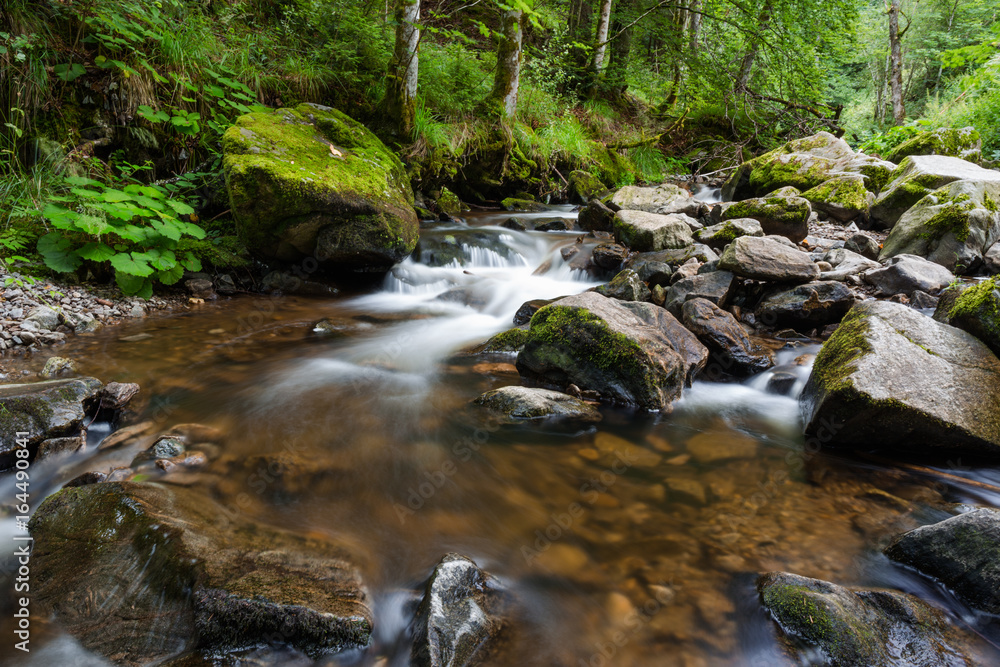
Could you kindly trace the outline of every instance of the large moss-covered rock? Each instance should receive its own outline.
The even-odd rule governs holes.
[[[808,234],[808,221],[812,212],[809,201],[801,197],[771,197],[751,199],[738,202],[720,204],[712,210],[712,221],[719,222],[747,218],[756,220],[760,223],[764,235],[776,235],[783,236],[796,243],[805,239]]]
[[[213,653],[277,642],[287,644],[314,655],[368,645],[373,617],[358,574],[345,550],[327,541],[295,535],[238,518],[205,495],[190,488],[144,483],[122,482],[65,488],[41,503],[28,525],[35,542],[32,557],[32,600],[90,650],[125,665],[150,664],[187,649]]]
[[[695,239],[713,248],[721,249],[737,238],[744,236],[754,236],[763,237],[765,233],[759,221],[751,218],[738,218],[719,223],[699,230],[695,234]]]
[[[624,301],[649,301],[651,297],[650,290],[637,272],[631,269],[625,269],[616,275],[610,283],[596,287],[594,291],[603,296]]]
[[[973,126],[959,129],[951,128],[941,128],[931,131],[922,132],[891,150],[885,157],[888,161],[898,163],[908,156],[938,155],[955,157],[977,163],[981,158],[982,140],[979,132]]]
[[[870,213],[871,221],[874,226],[881,229],[891,229],[908,210],[927,195],[948,184],[960,180],[966,180],[980,182],[1000,182],[1000,172],[982,168],[975,164],[958,158],[945,156],[911,156],[904,159],[892,176],[890,181],[882,190],[872,207]]]
[[[983,181],[962,180],[951,183],[923,197],[899,219],[884,243],[880,256],[882,260],[904,254],[922,256],[958,274],[969,273],[979,268],[987,251],[1000,237],[1000,181]]]
[[[249,249],[264,259],[295,261],[311,255],[331,270],[385,270],[408,255],[416,245],[419,231],[410,185],[401,161],[361,124],[336,110],[313,104],[303,104],[294,108],[247,114],[239,118],[223,137],[224,165],[229,196],[239,235]]]
[[[607,189],[599,178],[586,171],[578,170],[574,170],[569,175],[567,185],[567,196],[570,203],[577,204],[586,204],[593,198],[599,195]]]
[[[845,223],[855,220],[860,217],[867,217],[868,212],[875,199],[875,195],[868,191],[865,184],[865,177],[859,174],[841,174],[803,193],[802,197],[810,202],[813,208],[825,213],[835,220]]]
[[[819,439],[826,446],[878,448],[909,453],[922,450],[968,451],[994,455],[1000,454],[1000,366],[1000,361],[985,345],[967,332],[938,322],[900,303],[870,301],[855,305],[820,351],[800,400],[806,434]]]
[[[68,436],[78,436],[83,428],[85,415],[96,413],[103,384],[95,378],[62,379],[33,383],[0,385],[0,470],[12,467],[19,439],[25,444],[30,454],[34,456],[40,443],[47,439]]]
[[[798,663],[836,667],[954,667],[980,665],[976,642],[949,624],[945,615],[917,598],[897,591],[877,589],[871,590],[846,588],[824,581],[783,572],[772,572],[759,577],[757,588],[762,603],[783,632],[789,649],[799,658]]]
[[[1000,287],[997,283],[999,277],[993,277],[958,293],[951,307],[947,312],[948,323],[969,332],[983,342],[996,354],[1000,357]]]
[[[532,317],[526,343],[518,356],[516,364],[520,374],[560,387],[573,383],[582,390],[597,390],[605,400],[655,410],[666,410],[706,362],[708,353],[705,347],[666,310],[648,303],[624,302],[606,298],[592,291],[556,301],[540,310]]]
[[[884,551],[891,558],[940,581],[970,605],[993,614],[1000,614],[1000,544],[1000,511],[983,508],[907,532],[894,540]]]

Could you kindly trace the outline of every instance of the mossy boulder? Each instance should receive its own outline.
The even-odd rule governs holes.
[[[496,413],[504,423],[513,424],[550,419],[560,421],[567,420],[589,422],[601,421],[601,414],[594,406],[582,400],[563,393],[544,389],[518,386],[509,386],[487,392],[475,399],[474,403]]]
[[[802,191],[808,190],[822,183],[857,156],[846,142],[827,132],[821,132],[816,135],[792,141],[777,149],[742,164],[730,177],[722,188],[722,201],[739,200],[767,195],[782,187],[793,186]]]
[[[898,163],[907,157],[916,155],[918,156],[935,155],[955,157],[972,162],[979,162],[982,158],[982,139],[978,130],[972,127],[958,128],[941,128],[931,131],[922,132],[891,150],[885,157],[888,161]]]
[[[707,227],[697,231],[694,236],[698,241],[716,249],[722,249],[737,238],[744,236],[764,237],[765,233],[760,222],[752,218],[736,218]]]
[[[602,231],[613,232],[614,226],[614,219],[615,213],[598,199],[591,199],[583,209],[579,212],[577,223],[580,228],[585,231]]]
[[[810,202],[813,208],[823,212],[839,222],[848,223],[861,217],[867,219],[868,212],[876,197],[866,189],[864,176],[857,174],[841,174],[803,193],[802,197]]]
[[[442,187],[436,201],[438,209],[443,213],[450,215],[455,215],[469,209],[458,196],[446,187]]]
[[[72,379],[60,379],[33,383],[0,385],[0,470],[13,467],[19,439],[27,443],[27,448],[33,458],[42,440],[67,436],[78,436],[84,428],[84,418],[96,414],[103,384],[95,378],[85,377]],[[18,433],[26,434],[19,438]]]
[[[615,214],[614,231],[616,241],[637,252],[648,252],[684,248],[694,243],[689,221],[695,222],[684,214],[663,215],[634,210],[620,210]]]
[[[900,218],[883,244],[880,256],[881,260],[905,254],[924,257],[958,274],[971,273],[979,268],[987,251],[1000,237],[1000,181],[959,180],[951,183],[923,197]]]
[[[959,180],[966,180],[982,182],[1000,182],[1000,172],[983,168],[970,162],[953,157],[941,156],[911,156],[904,159],[893,173],[889,182],[882,190],[871,208],[870,215],[873,226],[879,229],[891,229],[908,210],[927,195],[944,186]]]
[[[586,204],[593,198],[598,196],[608,190],[601,181],[601,180],[589,172],[580,170],[574,170],[569,175],[567,182],[567,197],[569,202],[573,204]]]
[[[797,243],[805,239],[808,234],[808,221],[812,212],[809,201],[802,197],[782,197],[771,196],[764,198],[758,198],[720,204],[714,207],[711,214],[712,220],[717,223],[746,218],[757,220],[761,225],[764,235],[779,235]]]
[[[665,309],[647,303],[623,302],[606,298],[592,291],[557,301],[539,310],[531,320],[527,341],[518,356],[516,365],[521,375],[560,388],[573,384],[581,389],[597,391],[607,401],[653,410],[667,410],[705,364],[708,354],[706,348]]]
[[[1000,357],[1000,287],[997,283],[1000,278],[995,276],[970,287],[958,294],[948,312],[948,323],[969,332],[983,342],[996,354]]]
[[[509,197],[501,201],[502,208],[507,211],[520,212],[544,212],[550,210],[546,205],[532,200]]]
[[[516,327],[511,329],[501,332],[493,336],[481,346],[475,349],[475,353],[514,353],[518,352],[523,348],[529,337],[527,327]]]
[[[651,300],[651,292],[637,272],[631,269],[625,269],[617,274],[610,283],[596,287],[594,291],[603,296],[623,301],[632,301],[645,302]]]
[[[288,533],[236,517],[207,496],[191,488],[121,481],[66,488],[45,499],[28,525],[35,542],[32,557],[32,600],[88,649],[124,665],[149,664],[184,651],[204,651],[210,654],[264,645],[276,640],[315,656],[369,644],[372,620],[366,592],[346,550],[325,540]]]
[[[807,436],[817,438],[826,446],[887,450],[908,454],[919,451],[969,452],[997,456],[1000,447],[1000,362],[987,346],[967,332],[936,321],[902,304],[871,301],[855,305],[820,351],[799,402]]]
[[[949,624],[945,615],[914,596],[891,590],[846,588],[824,581],[783,572],[771,572],[758,578],[757,587],[761,602],[782,631],[787,649],[798,657],[800,664],[819,664],[842,667],[936,667],[980,664],[976,642]]]
[[[407,256],[415,247],[419,232],[410,185],[401,161],[361,124],[335,109],[313,104],[303,104],[296,107],[244,115],[223,135],[224,168],[231,205],[240,238],[253,253],[267,260],[296,261],[312,255],[323,267],[336,271],[383,271]]]
[[[996,509],[979,509],[910,531],[896,538],[884,551],[888,557],[939,581],[972,607],[994,614],[1000,613],[1000,514]]]

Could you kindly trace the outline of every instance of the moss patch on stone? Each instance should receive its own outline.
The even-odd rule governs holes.
[[[850,389],[853,385],[849,376],[856,371],[858,360],[873,351],[867,339],[869,327],[865,314],[857,309],[852,309],[844,318],[831,337],[824,344],[814,362],[813,373],[823,390],[831,393]]]
[[[919,235],[923,238],[930,240],[937,240],[943,238],[946,234],[951,233],[961,242],[965,242],[968,238],[970,231],[968,213],[976,207],[967,194],[963,194],[953,197],[943,194],[938,197],[938,205],[943,207],[933,216],[923,224],[924,231]]]

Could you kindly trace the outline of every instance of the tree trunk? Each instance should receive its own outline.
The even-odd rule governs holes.
[[[612,4],[612,0],[601,0],[597,29],[596,40],[591,69],[594,74],[599,74],[603,71],[609,31]]]
[[[901,9],[901,0],[892,0],[889,11],[890,58],[891,64],[889,77],[893,115],[893,125],[901,125],[905,120],[905,110],[903,96],[903,70],[901,36],[899,30],[899,17]]]
[[[592,11],[591,0],[571,0],[568,13],[568,35],[572,40],[584,42],[588,40],[591,30],[591,17]]]
[[[419,21],[420,9],[420,0],[396,0],[395,19],[397,23],[394,52],[388,67],[386,92],[381,106],[387,118],[399,137],[407,137],[412,134],[415,123],[417,86],[418,82],[418,52],[420,37]]]
[[[523,15],[522,9],[509,9],[502,13],[496,73],[491,97],[499,106],[505,117],[512,118],[516,115],[520,73],[522,57],[522,32],[521,23]]]
[[[741,63],[739,73],[737,77],[736,88],[737,91],[742,91],[746,89],[750,80],[754,63],[758,54],[762,40],[760,36],[767,28],[771,19],[772,5],[770,0],[763,7],[758,23],[758,33],[751,37],[751,42],[748,49]]]
[[[691,0],[690,9],[689,38],[690,50],[692,54],[698,53],[698,42],[701,25],[701,0]]]
[[[627,27],[631,19],[631,10],[635,0],[621,0],[616,7],[614,20],[611,25],[611,32],[617,37],[610,43],[611,50],[606,79],[607,83],[607,89],[611,96],[617,98],[624,94],[627,84],[627,69],[631,53],[632,41],[632,27]]]

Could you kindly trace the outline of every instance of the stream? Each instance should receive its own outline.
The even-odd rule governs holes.
[[[162,431],[177,423],[202,422],[228,433],[223,451],[209,452],[210,474],[175,483],[210,484],[214,497],[232,512],[304,534],[332,534],[363,556],[358,564],[373,600],[375,630],[371,647],[326,658],[314,664],[401,667],[409,664],[408,626],[416,593],[440,558],[451,551],[466,555],[509,587],[520,611],[506,639],[505,665],[676,665],[685,667],[788,664],[770,618],[760,609],[754,585],[757,573],[781,570],[847,585],[891,587],[911,592],[947,611],[958,625],[976,624],[986,643],[1000,643],[1000,631],[935,586],[888,561],[879,551],[896,533],[948,517],[954,503],[1000,505],[1000,498],[978,487],[804,443],[795,395],[805,382],[817,344],[790,343],[778,352],[780,370],[795,374],[790,396],[767,392],[773,370],[741,383],[694,383],[669,416],[602,406],[603,421],[587,429],[495,426],[471,401],[487,390],[520,383],[512,355],[470,355],[467,350],[508,327],[523,301],[580,293],[601,282],[563,259],[562,248],[579,245],[581,257],[598,241],[570,232],[519,232],[499,226],[510,214],[474,213],[463,223],[426,223],[418,253],[394,268],[379,287],[327,298],[241,296],[131,323],[87,337],[76,337],[53,352],[78,360],[81,374],[142,385],[143,419],[154,419]],[[27,667],[108,665],[52,623],[38,622],[28,656],[0,642],[0,663]],[[95,426],[87,452],[32,468],[33,506],[78,474],[112,465],[96,444],[108,431]],[[247,475],[245,468],[215,464],[271,454],[308,462],[309,475],[274,483]],[[184,664],[309,665],[314,662],[293,651],[262,648],[239,658]],[[1000,470],[965,470],[958,461],[949,474],[996,484]],[[1,588],[8,596],[13,562],[5,546]],[[568,206],[518,217],[576,217]],[[14,497],[13,478],[0,476],[0,499]],[[11,545],[12,519],[1,519],[0,541]],[[49,355],[40,353],[20,366],[37,372]],[[0,636],[11,637],[10,613],[2,612]],[[313,324],[326,318],[328,335],[315,335]]]

